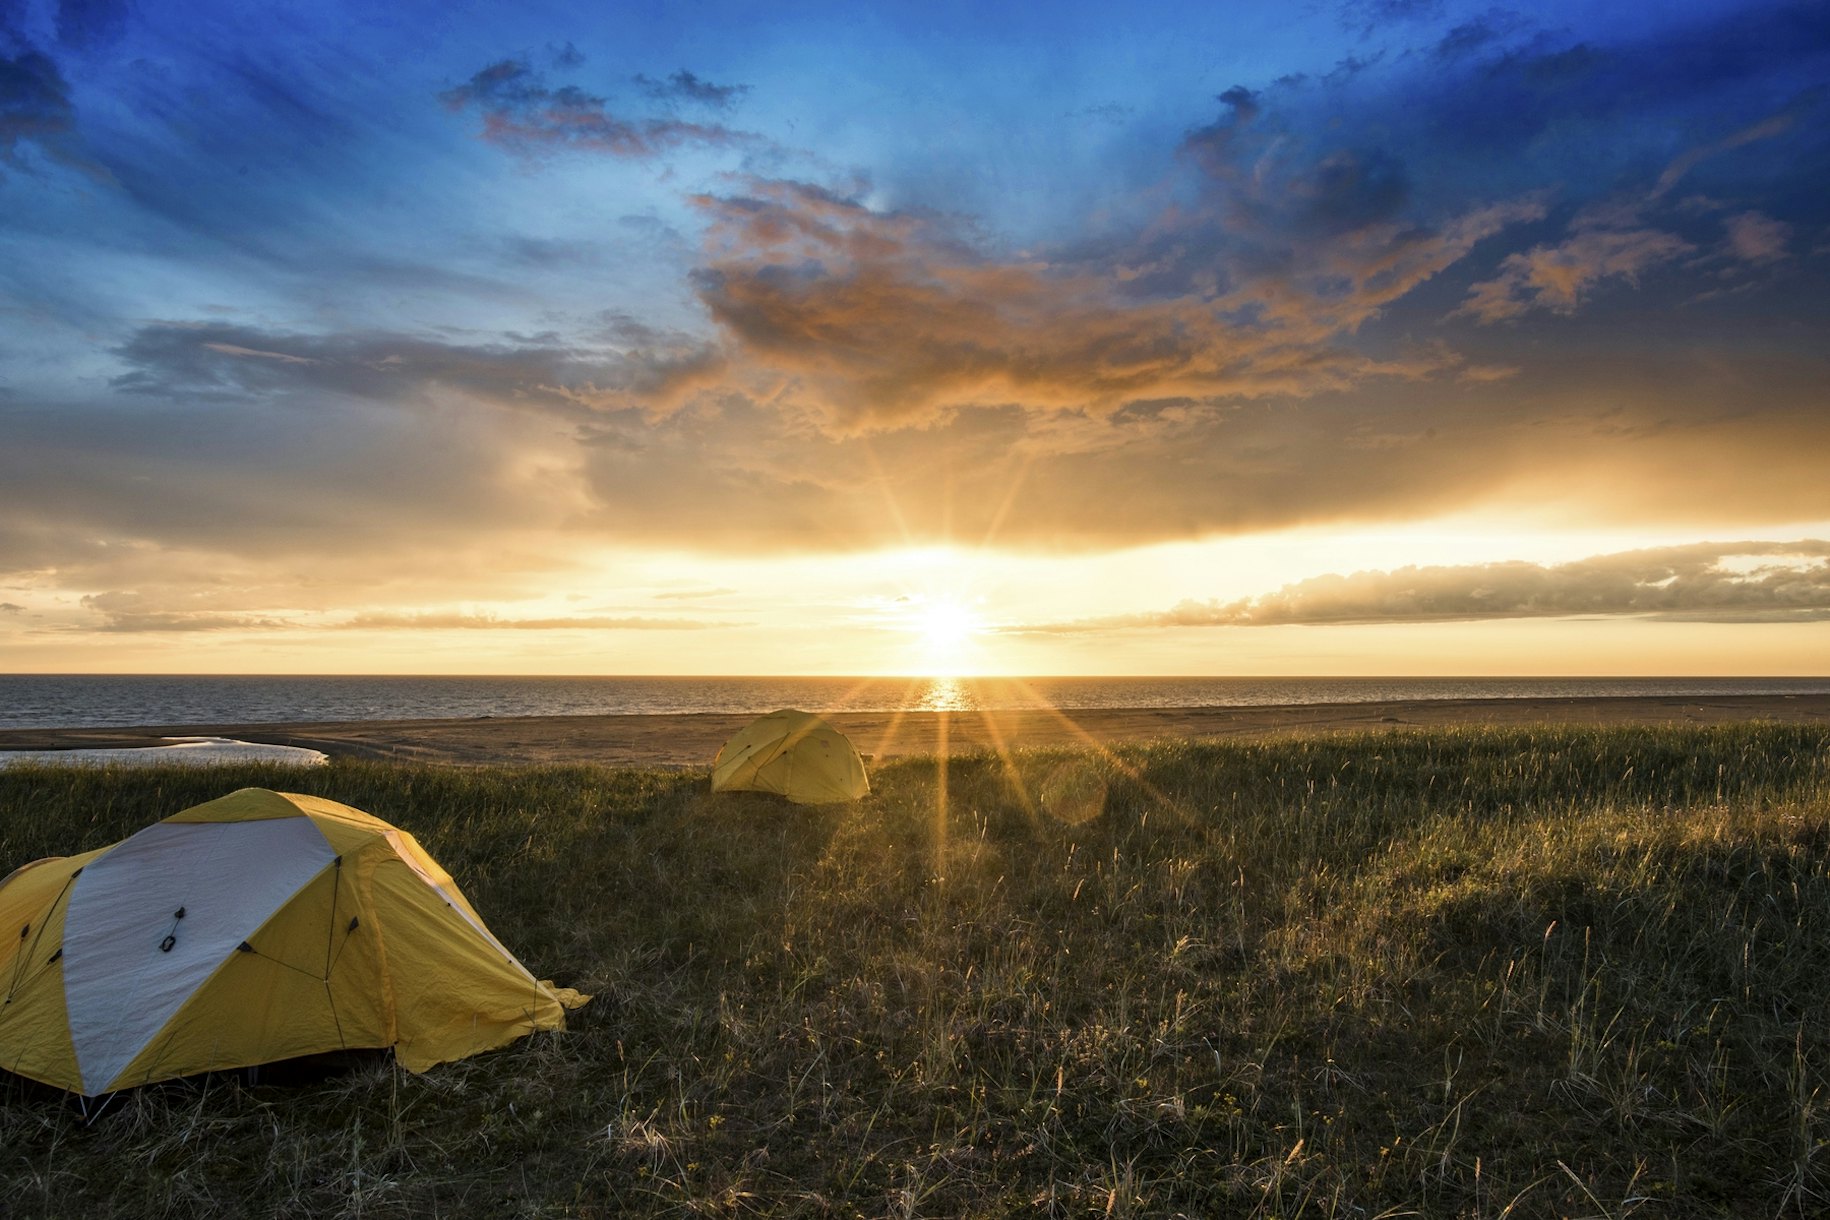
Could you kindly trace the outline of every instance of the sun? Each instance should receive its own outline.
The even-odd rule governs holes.
[[[925,646],[939,652],[955,651],[979,629],[976,618],[968,608],[952,600],[934,600],[922,610],[917,620],[919,634]]]
[[[916,637],[924,669],[931,674],[955,674],[972,667],[977,639],[985,630],[984,622],[971,606],[951,596],[939,595],[912,598],[907,625]]]

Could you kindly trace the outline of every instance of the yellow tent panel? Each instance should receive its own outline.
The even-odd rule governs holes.
[[[409,835],[363,812],[315,797],[246,789],[172,816],[107,849],[35,862],[0,882],[0,971],[0,1067],[87,1096],[181,1076],[340,1049],[392,1047],[400,1063],[413,1072],[505,1044],[536,1029],[563,1028],[564,1012],[589,998],[536,979],[487,929],[452,880]]]
[[[789,708],[765,715],[739,731],[721,749],[713,766],[712,787],[713,792],[747,790],[776,793],[802,805],[857,800],[870,790],[861,757],[848,738],[815,715]]]

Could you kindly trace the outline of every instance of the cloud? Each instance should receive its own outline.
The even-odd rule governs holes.
[[[1311,174],[1292,183],[1303,224],[1318,231],[1330,234],[1356,232],[1397,215],[1410,197],[1410,187],[1404,165],[1384,150],[1357,151],[1344,149],[1323,159]]]
[[[1466,383],[1491,383],[1509,380],[1519,376],[1522,371],[1518,366],[1468,365],[1456,371],[1457,380]]]
[[[1766,75],[1769,89],[1795,71],[1815,72],[1830,47],[1830,24],[1794,5],[1777,5],[1723,24],[1679,25],[1637,45],[1605,46],[1586,43],[1559,47],[1541,32],[1525,47],[1477,63],[1483,95],[1455,85],[1446,100],[1468,108],[1460,129],[1486,139],[1489,153],[1516,146],[1520,155],[1533,156],[1557,122],[1568,128],[1554,144],[1610,146],[1617,154],[1633,151],[1638,142],[1615,135],[1621,119],[1614,111],[1630,111],[1638,124],[1660,124],[1677,135],[1695,120],[1679,108],[1715,97],[1703,113],[1718,124],[1729,103],[1720,94],[1757,75]],[[1473,285],[1457,314],[1487,325],[1541,309],[1570,315],[1601,282],[1618,279],[1637,285],[1639,275],[1695,252],[1695,243],[1648,221],[1671,190],[1701,164],[1739,148],[1788,136],[1823,99],[1821,87],[1801,87],[1787,108],[1692,147],[1668,161],[1655,182],[1636,200],[1594,201],[1578,212],[1564,238],[1507,256],[1495,277]],[[1781,257],[1789,229],[1755,211],[1729,222],[1729,253],[1745,262],[1769,262]],[[1517,26],[1477,27],[1454,32],[1456,55],[1473,54]],[[1581,169],[1593,181],[1603,177],[1592,164]],[[1593,136],[1583,141],[1579,124],[1593,128]]]
[[[225,592],[215,589],[168,589],[157,592],[122,590],[83,595],[79,605],[101,616],[101,622],[87,629],[118,633],[249,631],[292,631],[330,629],[371,631],[422,630],[512,630],[529,631],[574,630],[658,631],[697,630],[741,624],[671,617],[629,616],[506,617],[491,613],[371,611],[326,621],[321,614],[267,612],[227,612],[208,603],[224,600]],[[250,591],[228,591],[229,598],[250,596]]]
[[[1671,190],[1690,170],[1703,161],[1754,142],[1775,138],[1790,130],[1797,117],[1795,110],[1787,110],[1761,120],[1718,140],[1690,149],[1670,162],[1653,188],[1652,197],[1656,199]]]
[[[1347,388],[1376,377],[1416,379],[1459,366],[1460,358],[1437,348],[1376,357],[1340,342],[1362,323],[1511,223],[1542,214],[1535,200],[1478,207],[1433,228],[1390,218],[1403,195],[1400,173],[1378,159],[1328,157],[1297,179],[1294,230],[1241,219],[1239,240],[1229,240],[1215,214],[1172,212],[1135,239],[1094,254],[1001,254],[986,249],[961,219],[927,211],[874,209],[858,200],[805,183],[755,180],[744,195],[694,197],[709,222],[706,262],[692,276],[699,298],[734,347],[755,369],[789,379],[782,392],[811,406],[839,433],[928,424],[959,406],[1012,404],[1031,410],[1083,410],[1106,415],[1138,399],[1304,395]],[[1205,162],[1221,160],[1220,137],[1209,131],[1196,141]],[[1230,101],[1235,116],[1251,110],[1249,97]]]
[[[1830,619],[1830,541],[1805,540],[1796,542],[1702,543],[1611,554],[1560,565],[1507,562],[1471,565],[1414,567],[1314,577],[1261,596],[1230,602],[1188,600],[1168,610],[1014,628],[1016,632],[1065,633],[1140,628],[1415,622],[1561,616],[1653,615],[1695,621],[1796,621]]]
[[[1730,252],[1738,259],[1748,263],[1761,264],[1779,261],[1786,257],[1788,244],[1793,233],[1792,226],[1755,211],[1747,211],[1726,218],[1724,222]]]
[[[1435,46],[1434,54],[1440,60],[1456,60],[1483,52],[1526,28],[1526,21],[1517,13],[1496,9],[1481,17],[1474,18],[1450,29]]]
[[[1033,412],[1085,411],[1103,417],[1136,402],[1175,398],[1206,402],[1338,392],[1388,379],[1419,380],[1461,370],[1467,361],[1440,342],[1368,343],[1368,327],[1485,242],[1547,214],[1541,191],[1483,200],[1418,179],[1406,157],[1373,134],[1305,127],[1301,82],[1258,90],[1237,84],[1217,95],[1219,114],[1166,149],[1170,177],[1151,207],[1120,213],[1095,237],[1012,248],[960,215],[884,202],[895,194],[865,185],[845,191],[799,180],[752,178],[740,189],[692,197],[706,221],[704,257],[691,278],[699,300],[725,337],[731,360],[781,404],[806,408],[836,435],[933,424],[959,408],[1011,405]],[[1607,232],[1509,269],[1526,301],[1564,309],[1594,276],[1629,276],[1676,246]],[[1515,290],[1510,277],[1487,312],[1504,313]],[[1470,381],[1512,364],[1485,360]]]
[[[749,85],[718,85],[706,80],[687,70],[682,69],[659,81],[640,74],[633,79],[648,98],[664,102],[689,102],[720,110],[730,110],[741,97],[750,91]]]
[[[503,607],[555,588],[600,588],[597,556],[630,548],[758,558],[789,552],[840,555],[906,542],[1085,551],[1297,525],[1411,519],[1481,507],[1545,528],[1645,521],[1757,536],[1762,523],[1830,517],[1819,457],[1830,443],[1822,361],[1763,351],[1756,414],[1746,412],[1752,382],[1706,343],[1633,359],[1569,349],[1550,367],[1534,367],[1524,386],[1383,378],[1341,393],[1228,401],[1134,400],[1106,415],[1071,409],[962,408],[923,427],[849,434],[820,430],[761,396],[707,389],[665,416],[573,408],[562,398],[504,410],[526,400],[410,382],[394,397],[365,397],[292,380],[238,395],[192,393],[8,406],[7,444],[0,447],[0,570],[0,582],[40,595],[136,590],[143,600],[116,610],[229,628],[255,620],[326,622],[356,610],[412,612],[435,606]],[[245,333],[237,345],[301,358],[300,364],[206,352],[287,377],[322,377],[324,351]]]
[[[1444,9],[1444,0],[1346,0],[1340,7],[1340,18],[1343,24],[1367,33],[1389,24],[1426,21],[1438,17]]]
[[[1749,133],[1747,141],[1781,135],[1799,152],[1821,151],[1821,121],[1810,117],[1827,96],[1821,88],[1830,32],[1822,4],[1780,2],[1734,6],[1703,16],[1662,9],[1658,18],[1639,23],[1582,22],[1582,32],[1541,24],[1543,16],[1522,6],[1464,18],[1443,34],[1434,22],[1413,32],[1393,30],[1394,48],[1408,35],[1415,45],[1353,78],[1321,78],[1317,92],[1283,93],[1280,109],[1303,112],[1306,127],[1328,122],[1344,141],[1378,139],[1404,158],[1419,189],[1507,194],[1553,183],[1580,199],[1636,179],[1650,187],[1664,165],[1667,189],[1734,145],[1722,132]],[[1797,174],[1802,167],[1763,153],[1724,160],[1711,184],[1724,192],[1751,170],[1773,179]],[[1763,127],[1775,99],[1791,97],[1785,111],[1800,121]]]
[[[455,113],[474,107],[483,119],[482,138],[518,154],[531,155],[566,149],[594,152],[629,158],[652,157],[684,145],[727,147],[753,143],[755,137],[715,124],[694,123],[671,118],[624,118],[610,112],[607,100],[570,85],[549,89],[540,74],[525,61],[508,59],[479,70],[468,82],[441,93],[440,98]],[[691,76],[694,86],[702,89],[737,88],[710,86]],[[691,74],[679,73],[672,80]]]
[[[1188,132],[1177,151],[1197,172],[1192,201],[1178,202],[1112,255],[1134,293],[1202,293],[1238,318],[1274,319],[1287,324],[1306,318],[1324,330],[1350,333],[1468,254],[1474,244],[1546,213],[1541,193],[1532,190],[1498,202],[1469,202],[1436,188],[1419,197],[1407,159],[1370,133],[1307,137],[1270,109],[1266,96],[1236,87],[1219,96],[1229,111],[1214,123]]]
[[[226,614],[202,610],[172,609],[160,606],[142,594],[131,591],[112,591],[83,596],[79,604],[101,616],[101,623],[89,629],[113,633],[150,632],[200,632],[234,630],[265,630],[284,629],[294,625],[283,619],[259,615]]]
[[[24,611],[24,606],[14,603],[8,602],[0,603],[0,613],[20,613]]]
[[[299,385],[213,397],[176,391],[156,404],[117,394],[97,401],[27,402],[8,410],[8,443],[0,448],[0,568],[21,573],[21,586],[78,593],[130,589],[150,599],[134,610],[275,614],[336,605],[521,598],[567,570],[568,532],[593,505],[578,473],[578,422],[603,413],[543,404],[531,411],[461,393],[419,392],[407,384],[395,398],[371,399]],[[189,592],[208,593],[207,605],[183,599]]]
[[[1104,103],[1092,104],[1069,111],[1068,117],[1093,119],[1116,125],[1122,125],[1132,117],[1135,112],[1134,108],[1115,101],[1109,101]]]
[[[84,153],[67,84],[56,63],[40,51],[27,49],[12,57],[0,55],[0,166],[26,171],[32,165],[21,150],[29,144],[50,161],[72,168],[102,182],[113,181],[108,171]]]
[[[658,600],[678,600],[708,598],[735,594],[737,590],[726,587],[660,592],[651,595]]]
[[[1468,315],[1484,325],[1516,317],[1539,308],[1567,315],[1575,312],[1586,293],[1603,280],[1620,279],[1636,286],[1641,273],[1694,251],[1694,246],[1677,235],[1646,227],[1612,227],[1604,224],[1580,225],[1557,245],[1538,245],[1525,252],[1510,255],[1501,263],[1498,277],[1474,285],[1456,315]]]
[[[586,410],[660,406],[715,378],[723,366],[715,346],[687,335],[636,324],[619,316],[605,323],[599,345],[566,344],[554,336],[505,336],[510,342],[466,345],[382,332],[309,335],[212,322],[159,322],[143,326],[113,352],[129,369],[111,380],[114,387],[131,394],[244,401],[247,397],[313,388],[388,402],[441,386],[503,402]]]
[[[743,625],[692,619],[632,616],[613,617],[605,616],[506,618],[491,614],[429,612],[425,613],[362,613],[336,625],[342,628],[356,630],[582,630],[696,630],[737,625]]]

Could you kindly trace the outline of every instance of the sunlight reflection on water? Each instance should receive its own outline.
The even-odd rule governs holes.
[[[1019,679],[944,676],[910,679],[907,695],[906,710],[961,712],[995,709],[1031,709],[1054,706],[1047,692],[1038,690],[1027,681]]]
[[[954,677],[934,677],[926,680],[926,686],[917,696],[914,706],[915,710],[928,711],[968,711],[979,707],[977,701],[972,698],[965,683]]]

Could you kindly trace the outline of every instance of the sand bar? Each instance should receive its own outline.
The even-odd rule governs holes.
[[[1159,739],[1242,739],[1293,734],[1382,731],[1453,725],[1696,725],[1765,721],[1830,725],[1830,695],[1788,695],[1482,699],[1212,708],[1108,709],[834,713],[828,718],[876,760],[912,754],[955,753]],[[332,758],[373,758],[460,764],[598,763],[706,767],[724,741],[752,717],[739,714],[674,714],[394,720],[280,724],[213,724],[94,729],[0,730],[0,750],[127,748],[162,744],[169,737],[219,737],[320,750]]]

